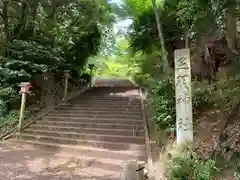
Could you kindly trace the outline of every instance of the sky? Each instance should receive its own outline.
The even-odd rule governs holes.
[[[125,29],[131,25],[132,21],[131,19],[127,19],[119,21],[114,24],[114,31],[115,33],[122,29]],[[122,4],[123,2],[123,0],[109,0],[109,2],[113,3]]]
[[[109,0],[110,2],[115,3],[122,4],[124,2],[121,0]]]
[[[127,20],[122,20],[115,23],[114,26],[114,32],[116,32],[122,29],[124,30],[125,29],[131,25],[132,21],[129,19],[125,19]]]

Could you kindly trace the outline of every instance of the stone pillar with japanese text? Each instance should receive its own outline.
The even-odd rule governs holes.
[[[191,83],[191,76],[190,55],[190,50],[188,49],[178,49],[180,50],[175,50],[175,87],[176,109],[176,126],[177,144],[184,144],[188,142],[192,142],[193,140],[193,125],[192,104]]]

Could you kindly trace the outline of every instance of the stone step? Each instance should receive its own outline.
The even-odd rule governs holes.
[[[88,107],[87,108],[91,107],[96,108],[100,107],[103,108],[103,107],[106,108],[133,108],[141,109],[142,108],[141,104],[126,104],[128,103],[122,104],[116,104],[112,102],[111,104],[107,104],[103,102],[100,103],[94,104],[84,103],[80,104],[76,104],[70,103],[63,105],[59,106],[58,108],[64,107],[65,108],[74,108],[79,107],[84,108]]]
[[[101,101],[97,102],[84,101],[86,102],[81,101],[83,102],[71,102],[70,106],[82,106],[80,107],[88,106],[99,107],[99,106],[103,107],[101,106],[108,107],[119,107],[117,106],[123,107],[127,107],[132,106],[136,108],[141,108],[141,103],[130,103],[132,102],[126,103],[121,103],[112,101],[110,102]],[[69,105],[64,105],[67,107],[69,107]]]
[[[119,92],[119,94],[115,94],[111,95],[107,94],[101,94],[97,95],[91,94],[82,94],[85,96],[79,96],[75,98],[70,100],[70,102],[75,101],[113,101],[111,100],[120,101],[126,102],[130,101],[135,102],[139,102],[141,99],[142,98],[138,95],[133,94],[129,95],[126,95],[122,94],[122,96]]]
[[[86,92],[94,93],[98,93],[103,91],[106,92],[123,92],[133,90],[138,90],[138,87],[134,86],[130,86],[125,87],[92,87],[92,88],[87,90]]]
[[[129,121],[133,120],[134,121],[142,121],[142,116],[138,115],[128,115],[120,114],[116,115],[112,114],[95,114],[83,115],[75,116],[74,114],[70,115],[66,114],[59,114],[55,113],[57,114],[50,114],[46,115],[44,119],[50,119],[48,118],[54,119],[59,118],[59,119],[63,118],[68,119],[79,119],[77,120],[85,119],[102,120],[111,120],[123,121],[121,120]]]
[[[97,147],[95,144],[95,147],[83,144],[81,145],[74,144],[76,145],[61,144],[56,142],[51,142],[51,140],[53,140],[48,138],[49,141],[45,141],[47,140],[41,138],[37,138],[33,136],[19,136],[19,135],[15,137],[17,138],[13,138],[8,141],[18,143],[25,144],[23,143],[30,144],[31,144],[35,146],[39,146],[41,148],[46,148],[51,151],[60,152],[67,152],[72,154],[73,155],[82,155],[90,157],[95,157],[116,159],[123,160],[135,159],[140,160],[145,160],[145,146],[143,145],[137,145],[133,146],[129,145],[124,145],[119,148],[115,148],[121,144],[116,145],[112,144],[111,148],[103,147]]]
[[[88,102],[88,103],[90,102],[94,104],[95,103],[102,103],[109,104],[107,103],[111,104],[113,102],[120,104],[124,104],[128,103],[135,104],[139,104],[141,103],[140,99],[127,99],[123,100],[122,98],[122,100],[114,99],[107,99],[103,98],[95,99],[91,99],[85,98],[87,99],[74,99],[69,102],[72,103],[84,103]]]
[[[13,170],[13,174],[6,173],[5,172],[6,176],[1,176],[1,179],[12,179],[14,173],[20,179],[55,180],[66,180],[93,179],[99,179],[116,180],[120,179],[121,166],[127,161],[114,159],[89,157],[80,155],[76,156],[73,156],[69,153],[56,152],[52,153],[42,150],[40,151],[34,148],[30,145],[26,145],[22,146],[22,151],[29,151],[30,153],[21,152],[22,156],[18,157],[11,157],[14,161],[19,163],[16,168],[15,166],[9,168]],[[33,173],[29,176],[24,176],[30,167],[34,172],[43,172],[41,173]],[[5,164],[1,167],[2,173],[5,166],[6,169],[10,164]],[[1,158],[2,162],[8,162],[8,159],[4,157],[5,158]],[[6,143],[10,146],[15,146],[15,143]],[[29,165],[34,165],[32,166],[26,166],[25,161],[26,160]],[[22,167],[21,170],[17,167],[22,165],[26,167]],[[18,156],[16,150],[14,155]],[[18,161],[24,159],[23,163]],[[40,156],[42,158],[36,158]]]
[[[31,145],[27,144],[21,145],[17,144],[18,147],[21,146],[21,155],[18,159],[17,150],[9,153],[16,155],[17,157],[10,157],[19,162],[18,160],[25,159],[22,164],[26,168],[22,167],[20,171],[20,169],[14,166],[10,167],[11,174],[7,173],[8,175],[2,177],[1,179],[12,179],[14,173],[16,177],[21,177],[28,180],[31,175],[31,179],[44,180],[60,180],[58,179],[65,180],[73,179],[77,180],[81,179],[88,180],[86,179],[113,180],[119,180],[122,165],[126,163],[126,160],[121,160],[106,158],[102,158],[90,157],[82,155],[71,155],[70,153],[60,152],[48,152],[43,149],[35,148]],[[42,173],[33,173],[29,176],[24,176],[29,169],[30,168],[35,172],[38,170],[42,172]],[[17,143],[3,142],[9,146],[14,147]],[[9,159],[6,157],[1,157],[2,162],[8,162]],[[5,163],[2,168],[2,173],[5,166],[5,169],[10,165]],[[25,165],[27,160],[28,165],[33,165],[31,167]],[[144,164],[144,160],[140,162]],[[40,156],[42,158],[36,158]],[[21,166],[21,161],[19,165]]]
[[[116,134],[116,135],[120,134],[120,135],[124,132],[127,136],[128,134],[131,135],[135,133],[133,132],[137,132],[140,135],[144,129],[142,124],[135,125],[127,124],[106,123],[101,123],[79,122],[75,122],[57,121],[59,122],[51,121],[37,121],[36,124],[35,124],[30,127],[33,127],[35,129],[50,129],[62,131],[75,132],[93,132],[93,131],[97,132],[101,134],[102,133]]]
[[[126,118],[122,117],[112,117],[107,118],[101,117],[72,117],[54,116],[46,116],[42,117],[42,120],[53,121],[57,122],[60,121],[62,122],[63,121],[67,122],[72,121],[70,122],[87,123],[100,123],[98,124],[105,123],[113,123],[121,124],[138,125],[142,125],[142,119],[140,118],[136,118],[130,117]],[[39,122],[41,121],[40,119]]]
[[[112,142],[108,141],[104,141],[104,137],[103,139],[96,140],[92,140],[88,139],[83,136],[82,139],[78,139],[62,137],[55,136],[41,135],[34,134],[20,133],[22,134],[17,134],[12,137],[15,138],[18,140],[24,140],[37,141],[50,143],[54,143],[70,145],[83,145],[92,147],[96,147],[101,148],[115,150],[125,150],[131,148],[131,150],[141,150],[146,146],[143,144],[139,144],[141,143],[135,144],[137,143],[117,142],[118,141]],[[111,139],[109,138],[108,138],[109,140]]]
[[[80,99],[88,97],[92,98],[90,99],[97,98],[108,98],[125,99],[129,98],[138,99],[141,97],[138,91],[134,90],[128,90],[124,92],[122,91],[101,91],[100,93],[100,91],[96,93],[97,92],[86,92],[79,96],[73,99]]]
[[[41,118],[20,133],[14,135],[8,140],[10,143],[33,146],[37,148],[39,152],[46,150],[51,152],[55,156],[61,156],[65,159],[69,158],[68,162],[77,163],[70,166],[76,166],[75,171],[83,174],[79,179],[119,180],[123,164],[127,161],[132,160],[147,161],[145,142],[145,137],[143,121],[142,107],[138,90],[136,87],[126,88],[127,87],[116,88],[107,87],[105,88],[92,88],[79,96],[59,106],[54,110]],[[60,174],[56,179],[61,178]],[[72,177],[63,177],[67,179]]]
[[[103,100],[105,99],[99,100],[86,100],[82,99],[77,101],[76,100],[72,101],[69,101],[70,104],[75,105],[80,104],[78,105],[91,104],[95,105],[99,104],[110,105],[108,106],[116,104],[117,105],[130,105],[137,106],[141,105],[141,102],[139,101],[129,101],[131,100],[127,101],[119,100],[120,101],[116,100]]]
[[[44,150],[40,151],[36,149],[29,144],[23,143],[25,144],[17,144],[10,141],[6,141],[1,143],[5,145],[6,148],[7,146],[6,151],[11,150],[17,152],[12,155],[17,155],[20,149],[26,151],[23,155],[23,156],[27,155],[27,160],[30,161],[35,161],[37,156],[38,157],[40,156],[44,159],[49,161],[47,162],[51,162],[51,167],[58,167],[64,164],[67,165],[73,164],[78,166],[80,168],[84,167],[85,168],[91,167],[94,169],[98,168],[102,170],[112,171],[114,173],[119,173],[123,164],[127,161],[123,160],[115,159],[108,158],[94,157],[92,157],[81,155],[80,152],[77,156],[73,154],[60,151],[56,151],[53,153]],[[146,163],[143,161],[141,161],[142,164]],[[49,167],[48,165],[47,163],[47,167]],[[30,153],[27,152],[31,151]],[[40,165],[42,165],[41,162]],[[2,158],[5,159],[7,158]]]
[[[96,87],[98,88],[94,88],[90,90],[88,90],[85,92],[83,93],[90,94],[95,94],[93,95],[104,94],[114,93],[121,92],[136,92],[139,90],[136,87],[132,88],[133,87],[129,88],[111,88],[113,87],[109,88],[102,88]]]
[[[139,106],[115,106],[111,105],[113,106],[108,106],[106,107],[102,105],[94,106],[86,106],[80,105],[82,106],[76,105],[68,104],[70,105],[64,105],[60,106],[55,109],[56,111],[59,110],[82,110],[82,111],[86,110],[90,110],[107,111],[122,111],[126,110],[126,109],[130,111],[130,110],[133,111],[141,111],[141,107]]]
[[[90,99],[94,100],[92,99],[109,99],[124,100],[128,100],[133,99],[138,100],[136,99],[140,100],[141,97],[138,92],[123,93],[121,92],[110,92],[108,93],[100,93],[96,94],[92,93],[85,93],[81,96],[79,96],[73,99],[74,100]]]
[[[145,151],[124,150],[115,150],[111,150],[86,146],[68,145],[53,143],[49,143],[36,141],[18,140],[12,138],[7,141],[10,143],[25,145],[33,145],[34,147],[41,148],[41,149],[56,153],[65,153],[77,156],[82,156],[94,158],[107,158],[115,160],[135,160],[144,161],[146,160]]]
[[[67,132],[59,132],[51,130],[47,130],[29,129],[25,129],[23,135],[28,135],[41,136],[46,137],[44,136],[62,138],[66,139],[70,139],[78,141],[78,140],[82,141],[97,141],[107,143],[109,142],[116,143],[114,142],[128,144],[134,143],[132,144],[144,144],[144,136],[141,137],[132,135],[132,136],[118,135],[97,134],[90,133],[86,134],[85,133]]]
[[[43,125],[36,125],[38,124],[31,126],[31,128],[25,130],[27,131],[38,130],[42,130],[62,132],[82,133],[87,134],[92,134],[109,135],[113,135],[111,136],[118,135],[130,136],[144,137],[144,131],[139,129],[136,131],[133,129],[128,130],[124,129],[118,129],[114,128],[110,129],[96,128],[82,128],[63,126],[50,126],[49,128],[47,124]]]
[[[114,117],[123,117],[121,118],[127,117],[140,118],[142,117],[142,113],[141,111],[133,113],[134,112],[120,112],[108,111],[110,112],[92,111],[93,112],[89,111],[81,112],[75,111],[74,113],[72,112],[68,113],[70,112],[54,111],[47,114],[49,115],[46,116],[54,116],[71,117],[101,117],[105,118]]]
[[[128,101],[139,102],[140,100],[140,96],[138,95],[124,96],[126,97],[122,96],[115,94],[117,95],[90,95],[84,94],[84,96],[75,98],[72,100],[70,100],[70,102],[79,101],[83,101],[81,100],[88,101],[100,101],[98,100],[110,101],[114,100],[119,101],[124,101],[124,102]]]
[[[79,109],[81,108],[75,109],[60,109],[52,111],[51,113],[63,113],[70,114],[68,113],[73,114],[88,114],[93,113],[98,114],[100,113],[105,114],[109,113],[114,114],[124,113],[125,114],[131,114],[129,113],[135,114],[142,115],[142,111],[139,109],[126,109],[128,108],[122,109],[124,108],[120,109],[111,109],[113,110],[105,109],[97,109],[99,108],[91,109],[89,106],[89,109]]]

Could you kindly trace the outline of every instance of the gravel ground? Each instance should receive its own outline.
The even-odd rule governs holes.
[[[101,167],[94,167],[94,162],[87,164],[83,162],[79,159],[72,157],[68,154],[67,157],[61,152],[51,153],[34,148],[30,146],[8,144],[0,143],[0,180],[115,180],[119,179],[119,173],[113,172],[106,169],[101,169]],[[61,153],[61,157],[59,154]]]

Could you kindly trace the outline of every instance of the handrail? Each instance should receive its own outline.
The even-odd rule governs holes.
[[[139,91],[141,102],[142,111],[143,115],[143,120],[145,136],[145,142],[147,154],[148,161],[147,163],[148,165],[149,175],[151,179],[154,177],[154,171],[152,155],[150,141],[149,133],[149,129],[147,120],[148,120],[146,112],[146,108],[145,107],[143,94],[142,89],[143,88],[139,87]]]

